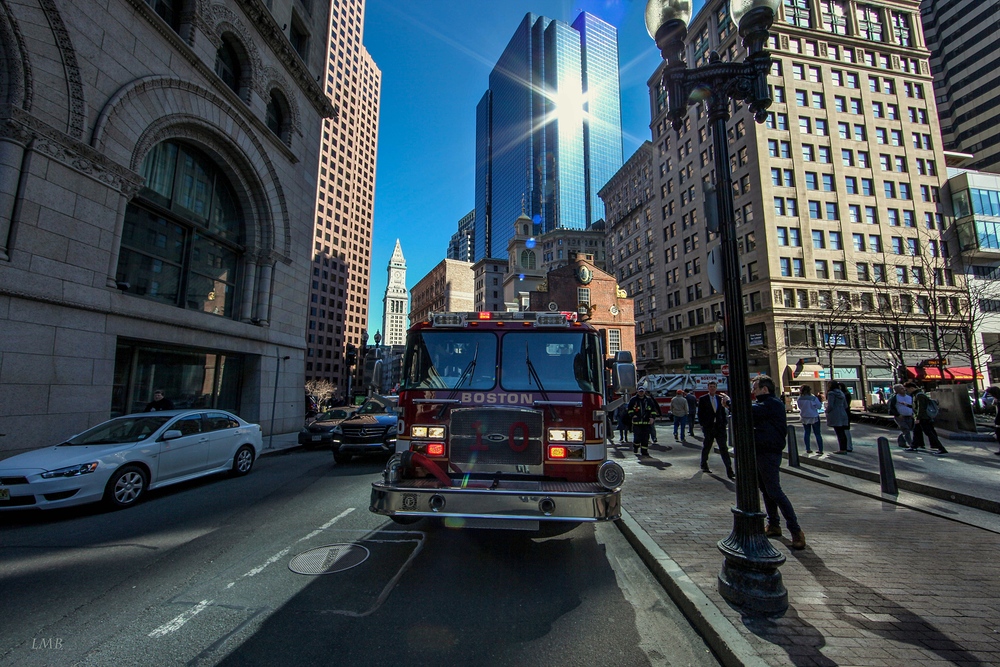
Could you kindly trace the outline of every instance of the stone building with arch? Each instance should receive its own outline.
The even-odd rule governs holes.
[[[223,407],[278,433],[298,428],[302,421],[306,317],[321,120],[337,114],[322,83],[327,64],[328,5],[283,0],[0,0],[0,434],[0,455],[53,443],[113,415],[142,410],[155,388],[163,389],[177,407]]]

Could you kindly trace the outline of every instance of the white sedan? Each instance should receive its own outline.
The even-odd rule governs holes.
[[[261,428],[227,412],[216,410],[172,410],[123,416],[100,424],[55,446],[27,452],[0,461],[0,510],[35,508],[56,508],[104,500],[111,508],[124,508],[135,504],[149,490],[207,475],[230,471],[236,476],[249,473],[262,446]]]

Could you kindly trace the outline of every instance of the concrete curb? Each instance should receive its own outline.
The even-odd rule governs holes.
[[[642,528],[624,508],[621,517],[615,524],[673,601],[693,626],[723,665],[727,667],[767,667],[768,663],[763,660],[741,633],[713,602],[709,599],[681,568]]]

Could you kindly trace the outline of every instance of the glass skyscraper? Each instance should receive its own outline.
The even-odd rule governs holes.
[[[506,257],[508,241],[514,236],[514,220],[525,211],[535,221],[538,234],[558,228],[584,229],[603,216],[603,205],[597,193],[623,164],[617,38],[617,29],[592,15],[582,12],[572,25],[528,13],[518,27],[490,75],[488,89],[477,106],[475,261],[489,257]]]

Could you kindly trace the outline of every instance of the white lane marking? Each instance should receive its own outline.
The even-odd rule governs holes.
[[[319,534],[355,510],[355,508],[348,508],[340,514],[329,521],[318,529],[311,532],[297,541],[301,542],[307,540]]]
[[[182,613],[172,620],[167,623],[160,626],[147,635],[151,638],[156,638],[165,636],[178,630],[192,618],[202,611],[214,601],[212,600],[203,600],[190,609]]]
[[[289,546],[271,557],[261,565],[252,569],[243,575],[243,577],[252,577],[264,570],[268,565],[272,564],[287,554],[291,549]]]

